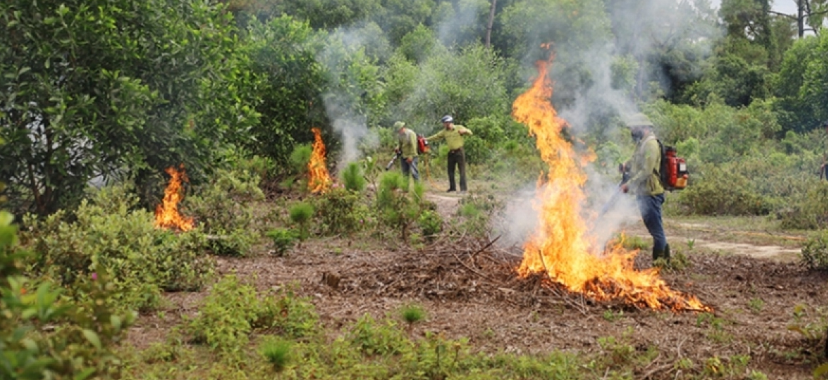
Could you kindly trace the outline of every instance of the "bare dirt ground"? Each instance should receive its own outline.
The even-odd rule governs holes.
[[[689,226],[668,220],[667,231],[670,240],[688,256],[691,266],[682,272],[661,274],[671,288],[694,295],[716,311],[712,314],[644,310],[617,303],[597,303],[546,284],[542,277],[519,278],[515,271],[522,253],[518,250],[499,248],[481,240],[437,241],[418,250],[392,243],[367,243],[361,238],[318,239],[308,242],[285,258],[265,255],[241,259],[219,259],[220,274],[234,273],[264,289],[294,284],[299,295],[310,297],[327,328],[343,328],[366,313],[378,318],[396,313],[400,306],[413,302],[422,305],[428,312],[427,322],[417,325],[415,332],[434,331],[451,338],[468,337],[472,345],[485,352],[545,353],[553,350],[604,353],[598,338],[613,336],[640,351],[658,349],[656,360],[637,369],[636,378],[673,379],[676,362],[685,357],[698,364],[717,356],[725,363],[736,355],[750,356],[749,368],[764,372],[770,379],[810,379],[817,358],[816,343],[787,328],[793,322],[796,305],[807,305],[801,324],[819,319],[816,307],[828,304],[827,275],[806,271],[793,260],[797,250],[789,246],[762,246],[735,240],[717,240],[717,232],[704,232],[709,226]],[[182,320],[180,316],[194,313],[204,292],[171,294],[166,297],[170,304],[164,321],[153,315],[142,316],[130,334],[130,341],[142,348],[154,341],[162,341],[171,328]],[[448,217],[454,214],[459,196],[440,194],[428,195]],[[324,273],[338,275],[341,279],[335,288],[321,281]],[[636,266],[650,267],[649,253],[638,254]],[[642,226],[629,226],[628,233],[647,236]]]

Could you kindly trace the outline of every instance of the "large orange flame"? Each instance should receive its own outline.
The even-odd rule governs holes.
[[[165,190],[165,194],[162,203],[156,207],[155,216],[155,224],[156,228],[177,229],[181,231],[188,231],[194,228],[194,223],[193,218],[189,217],[184,217],[178,212],[177,205],[183,199],[181,195],[181,184],[182,180],[187,182],[188,180],[182,163],[180,172],[173,167],[166,168],[165,172],[171,176],[169,183]]]
[[[619,245],[606,251],[601,256],[590,253],[591,242],[586,222],[581,215],[581,206],[585,198],[582,188],[587,178],[582,166],[589,160],[575,152],[570,143],[563,139],[560,132],[568,124],[559,117],[550,102],[552,94],[552,85],[547,76],[549,62],[538,61],[538,76],[531,88],[514,101],[512,115],[515,120],[528,126],[543,159],[550,167],[545,181],[542,174],[538,181],[539,197],[538,208],[540,219],[538,228],[524,247],[525,251],[518,271],[523,277],[533,273],[548,273],[549,278],[570,290],[600,301],[615,299],[640,307],[658,309],[711,311],[695,297],[671,290],[659,276],[657,268],[640,271],[633,270],[633,260],[637,252],[627,252]]]
[[[330,187],[332,181],[326,166],[326,153],[325,146],[322,140],[321,131],[317,128],[312,128],[315,138],[313,145],[313,150],[308,166],[310,178],[309,177],[308,187],[312,193],[319,193],[327,191]]]

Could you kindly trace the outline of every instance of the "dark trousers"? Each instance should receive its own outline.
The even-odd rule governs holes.
[[[654,196],[640,195],[636,197],[637,203],[644,223],[647,229],[653,238],[653,247],[654,251],[662,252],[666,249],[667,243],[663,227],[662,214],[662,206],[665,200],[664,193]]]
[[[450,186],[449,190],[456,190],[455,177],[455,166],[459,167],[460,183],[460,191],[466,191],[467,187],[465,169],[465,158],[463,148],[460,148],[456,150],[449,151],[447,160],[448,168],[447,168]]]
[[[418,157],[414,157],[410,165],[404,157],[401,161],[402,172],[405,177],[408,177],[410,174],[414,179],[415,181],[419,181],[419,172],[417,167],[418,161]]]

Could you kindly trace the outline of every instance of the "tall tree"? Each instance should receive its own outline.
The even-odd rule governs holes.
[[[153,195],[150,184],[161,177],[165,167],[185,163],[192,175],[211,162],[225,136],[255,121],[255,115],[243,103],[237,91],[246,74],[238,71],[233,52],[235,41],[231,36],[232,18],[222,16],[222,9],[198,0],[45,0],[34,2],[27,0],[8,0],[0,3],[0,27],[5,33],[0,43],[0,135],[8,143],[0,148],[0,177],[6,181],[17,211],[32,211],[43,215],[75,204],[90,179],[121,174],[137,178],[147,198]]]

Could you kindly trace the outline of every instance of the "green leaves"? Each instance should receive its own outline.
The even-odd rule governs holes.
[[[93,346],[99,350],[102,349],[102,345],[100,339],[97,334],[93,331],[88,329],[83,329],[82,332],[83,335]]]
[[[139,2],[94,0],[75,6],[56,0],[37,1],[11,0],[0,3],[0,14],[12,15],[0,21],[0,28],[7,31],[0,43],[0,85],[9,90],[0,94],[1,124],[15,127],[0,129],[0,137],[10,143],[0,148],[0,178],[7,178],[14,209],[19,212],[30,211],[45,215],[64,207],[75,207],[89,179],[100,175],[109,176],[131,169],[139,173],[136,177],[145,195],[155,175],[171,164],[186,163],[194,179],[198,179],[203,166],[214,161],[215,148],[227,141],[227,134],[254,124],[258,119],[253,112],[242,107],[248,98],[238,93],[246,87],[231,73],[238,72],[237,40],[230,38],[232,25],[224,22],[220,8],[201,1],[190,0],[171,8],[166,0],[151,0]]]

